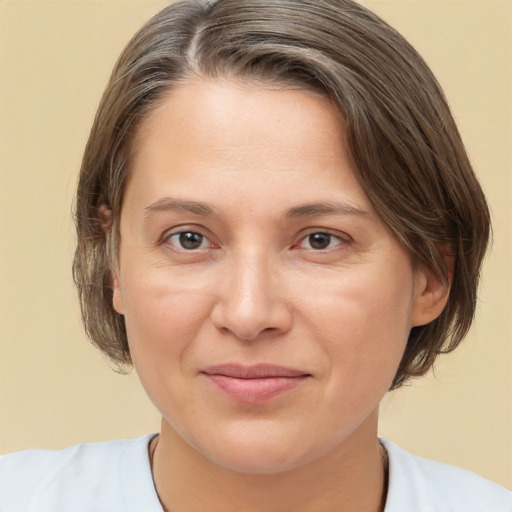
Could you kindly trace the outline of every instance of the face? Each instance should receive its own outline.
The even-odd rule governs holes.
[[[245,85],[229,81],[197,81],[174,89],[140,128],[135,145],[134,168],[123,200],[119,262],[115,270],[114,306],[125,318],[132,359],[148,394],[164,417],[164,429],[174,433],[197,453],[216,464],[239,471],[269,473],[297,467],[341,449],[354,440],[375,435],[377,405],[393,381],[411,326],[422,322],[421,301],[426,277],[413,269],[408,256],[375,213],[355,177],[345,150],[342,118],[328,101],[310,92]]]

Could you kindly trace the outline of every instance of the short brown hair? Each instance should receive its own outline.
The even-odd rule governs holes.
[[[171,4],[146,23],[128,44],[118,60],[97,111],[81,166],[75,211],[78,242],[72,271],[79,293],[84,324],[90,339],[117,364],[131,363],[123,316],[113,310],[109,241],[101,222],[100,207],[107,206],[111,211],[111,232],[115,250],[124,191],[130,174],[130,155],[133,138],[141,122],[156,108],[165,92],[195,76],[218,77],[230,76],[263,83],[288,84],[318,91],[342,111],[346,127],[348,149],[358,179],[377,213],[408,252],[414,264],[425,267],[448,284],[447,259],[453,261],[453,279],[448,303],[441,315],[429,324],[413,328],[392,386],[396,388],[412,376],[422,375],[432,366],[437,355],[454,349],[468,331],[474,316],[480,268],[489,239],[490,216],[484,195],[474,174],[442,90],[425,62],[403,37],[372,12],[351,0],[192,0]]]

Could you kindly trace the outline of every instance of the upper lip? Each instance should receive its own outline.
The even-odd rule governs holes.
[[[310,375],[302,370],[272,364],[260,363],[252,365],[230,364],[225,364],[210,366],[202,369],[200,373],[211,375],[220,375],[233,378],[246,379],[269,378],[283,378],[302,377]]]

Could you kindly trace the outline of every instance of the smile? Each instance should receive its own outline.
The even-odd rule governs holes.
[[[298,386],[308,380],[311,375],[299,370],[279,366],[263,364],[251,366],[234,365],[230,364],[209,367],[204,369],[200,372],[219,390],[239,402],[251,404],[262,403]]]

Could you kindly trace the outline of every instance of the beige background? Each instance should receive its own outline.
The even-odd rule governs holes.
[[[158,429],[158,415],[144,395],[135,376],[118,376],[84,338],[70,274],[73,240],[70,211],[77,170],[97,102],[117,54],[139,25],[165,4],[157,1],[48,1],[0,1],[0,138],[1,144],[0,217],[0,452],[36,447],[57,448],[78,442],[137,436]],[[476,326],[462,347],[439,363],[435,374],[391,395],[383,406],[381,434],[419,454],[468,468],[512,488],[512,242],[511,118],[512,4],[509,0],[464,1],[376,0],[365,2],[406,35],[428,61],[444,87],[493,209],[495,242],[492,254],[487,260]]]

